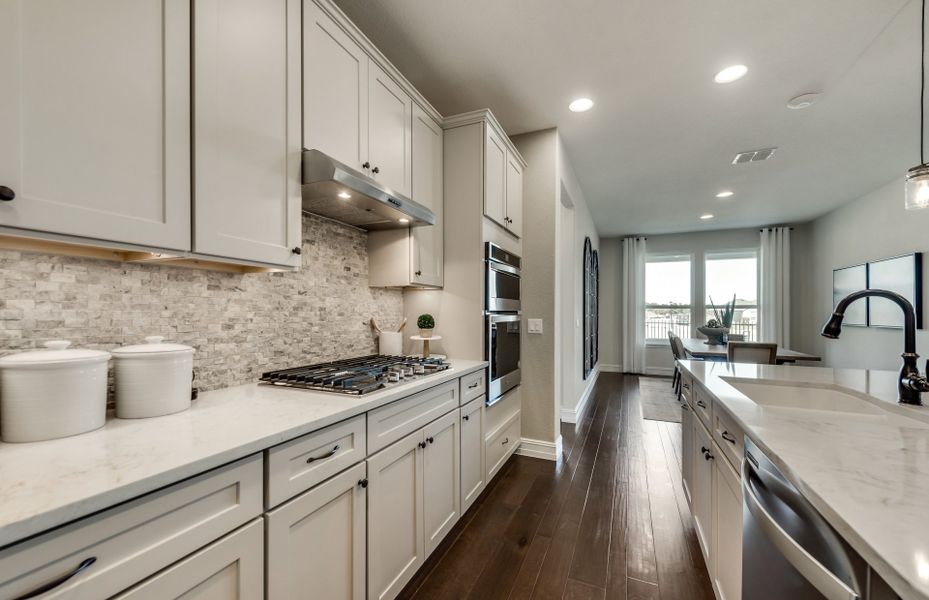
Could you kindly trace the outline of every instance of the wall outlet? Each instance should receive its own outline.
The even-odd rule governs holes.
[[[543,334],[543,319],[533,318],[528,318],[528,333],[533,334]]]

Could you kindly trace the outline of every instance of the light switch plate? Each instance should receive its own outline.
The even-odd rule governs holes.
[[[533,334],[543,334],[543,319],[537,318],[528,318],[528,333]]]

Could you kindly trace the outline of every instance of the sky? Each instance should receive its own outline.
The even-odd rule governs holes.
[[[753,303],[757,302],[757,258],[743,258],[708,259],[705,266],[707,302],[711,296],[717,305],[730,301],[734,292],[738,299]],[[651,262],[646,265],[646,302],[657,304],[686,304],[690,302],[691,272],[689,259],[679,261]]]

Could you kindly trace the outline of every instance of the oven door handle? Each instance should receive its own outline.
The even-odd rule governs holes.
[[[751,483],[752,478],[759,480],[758,476],[748,459],[744,458],[742,464],[742,484],[746,507],[767,538],[793,567],[828,600],[860,600],[858,593],[850,587],[811,555],[786,532],[763,506],[756,495]]]
[[[515,276],[518,279],[520,275],[520,270],[515,267],[501,263],[493,261],[488,261],[488,268],[493,271],[507,274]]]

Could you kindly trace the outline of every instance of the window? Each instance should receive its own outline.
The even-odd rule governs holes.
[[[667,340],[669,330],[682,337],[691,337],[691,327],[692,288],[691,283],[691,257],[686,255],[649,256],[646,262],[645,285],[645,297],[646,309],[645,324],[646,330],[645,337],[649,340]]]
[[[736,308],[730,333],[744,335],[746,341],[756,341],[758,336],[758,258],[756,250],[707,254],[705,263],[706,312],[704,322],[715,317],[713,304],[719,307],[732,300],[734,294],[736,301]]]

